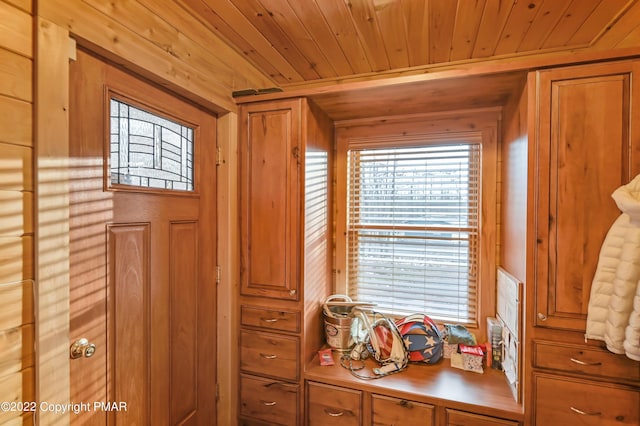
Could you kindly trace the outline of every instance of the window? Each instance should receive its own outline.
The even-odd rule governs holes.
[[[376,310],[394,316],[423,313],[442,323],[461,323],[482,337],[485,330],[485,317],[496,315],[496,267],[499,263],[498,168],[499,164],[498,135],[501,114],[496,110],[470,111],[453,112],[342,122],[336,126],[335,233],[335,293],[350,295],[354,300],[377,303]]]
[[[124,185],[155,189],[164,189],[186,191],[193,191],[193,171],[194,129],[128,104],[112,97],[110,103],[110,172],[112,185]]]
[[[479,198],[481,159],[481,144],[476,142],[447,142],[394,148],[352,149],[348,151],[348,180],[347,265],[350,296],[357,300],[375,301],[378,310],[401,315],[424,312],[437,319],[473,324],[476,320],[479,244]]]

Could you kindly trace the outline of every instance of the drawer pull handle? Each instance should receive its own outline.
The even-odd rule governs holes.
[[[574,358],[570,358],[571,362],[581,365],[586,366],[598,366],[602,364],[601,362],[585,362]]]
[[[277,357],[277,355],[270,354],[260,353],[260,356],[265,359],[276,359]]]
[[[278,318],[261,318],[262,321],[268,323],[274,323],[278,321]]]
[[[588,413],[590,412],[585,412],[574,407],[570,407],[571,410],[578,414],[588,416],[600,416],[603,414],[600,412],[594,412]]]
[[[325,408],[324,411],[327,415],[334,417],[339,417],[344,415],[344,413],[343,411],[335,412],[327,408]]]
[[[265,401],[261,401],[263,405],[268,406],[274,406],[278,403],[275,401],[269,401],[271,402]]]

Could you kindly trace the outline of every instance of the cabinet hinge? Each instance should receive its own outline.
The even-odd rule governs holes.
[[[221,267],[222,266],[218,265],[216,267],[216,284],[220,284],[221,278]]]
[[[223,164],[222,153],[221,148],[222,147],[218,146],[216,148],[216,165],[220,165]]]

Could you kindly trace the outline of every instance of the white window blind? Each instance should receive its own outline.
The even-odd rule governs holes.
[[[479,244],[479,223],[481,148],[480,143],[442,143],[416,147],[401,147],[389,149],[350,149],[348,155],[348,193],[347,258],[349,295],[356,300],[377,302],[377,310],[393,314],[403,315],[420,312],[442,321],[472,323],[476,321]]]

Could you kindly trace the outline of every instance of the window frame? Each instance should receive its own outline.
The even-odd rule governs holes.
[[[200,172],[200,155],[202,134],[200,128],[197,124],[187,121],[182,111],[173,109],[169,104],[161,107],[151,100],[144,102],[130,95],[125,95],[123,91],[110,86],[105,86],[103,102],[104,106],[103,129],[103,187],[105,191],[144,193],[175,196],[189,198],[197,198],[200,194],[199,180]],[[111,130],[110,126],[111,118],[110,110],[112,99],[179,124],[191,128],[193,132],[192,165],[192,172],[193,190],[187,190],[147,187],[115,183],[111,182]]]
[[[349,173],[354,172],[354,167],[359,171],[363,171],[358,160],[362,157],[364,168],[374,163],[378,165],[384,164],[405,167],[406,162],[412,161],[407,152],[418,153],[425,158],[431,158],[431,168],[434,164],[433,155],[443,159],[444,152],[453,152],[456,164],[459,159],[464,158],[468,166],[469,180],[464,187],[469,191],[466,201],[452,217],[447,212],[433,204],[428,209],[454,219],[461,215],[465,216],[470,222],[456,226],[430,223],[427,215],[404,212],[405,206],[399,210],[390,206],[379,213],[374,213],[375,208],[358,204],[362,200],[358,194],[374,182],[362,182],[362,186],[356,185],[358,189],[349,187],[347,234],[348,251],[347,262],[349,280],[354,280],[354,273],[360,276],[357,271],[362,273],[363,281],[357,281],[362,287],[362,293],[389,293],[383,289],[396,273],[402,275],[405,268],[408,275],[399,279],[407,281],[407,285],[394,286],[392,291],[407,292],[410,287],[421,286],[425,294],[440,293],[449,295],[444,297],[459,298],[459,303],[442,305],[437,297],[425,300],[416,287],[417,300],[424,301],[430,308],[417,306],[423,302],[413,302],[411,297],[381,301],[379,306],[380,312],[390,313],[389,308],[397,315],[407,315],[417,312],[428,312],[431,318],[451,323],[476,324],[478,300],[477,292],[480,232],[479,213],[482,207],[481,199],[470,194],[481,194],[481,178],[482,144],[480,138],[447,138],[443,137],[426,140],[420,138],[414,141],[408,146],[396,146],[389,148],[351,146],[348,151],[349,161]],[[452,255],[463,261],[452,267],[451,272],[461,273],[466,277],[454,286],[444,285],[443,281],[437,282],[423,283],[421,279],[412,280],[411,273],[426,271],[428,275],[439,272],[424,265],[415,268],[410,264],[390,266],[395,263],[388,257],[390,252],[408,250],[412,247],[406,255],[412,258],[420,248],[427,250],[436,250],[439,254],[432,253],[430,259],[443,261],[443,256]],[[351,269],[352,264],[360,264],[360,247],[365,247],[375,252],[374,256],[386,257],[387,273],[393,274],[385,276],[383,287],[374,279],[370,282],[366,277],[380,266],[372,266],[369,259],[363,258],[362,269],[358,265]],[[401,215],[401,220],[410,217],[428,221],[419,225],[403,224],[394,220],[394,212]],[[412,242],[399,235],[397,240],[390,236],[398,232],[402,234],[401,230],[418,232],[414,237],[408,237]],[[448,231],[459,232],[459,239],[443,238],[437,234]],[[360,221],[361,215],[374,214],[370,219],[375,222]],[[405,181],[397,175],[393,175],[393,182],[402,185]],[[385,158],[384,150],[395,149],[398,157],[393,154]],[[369,201],[374,203],[383,201],[372,193]],[[400,201],[403,206],[410,202],[410,198],[402,197]],[[415,303],[415,307],[403,312],[403,305],[410,305]],[[354,298],[354,288],[349,284],[348,294]],[[415,208],[427,208],[423,202],[418,201]],[[469,288],[467,293],[459,293],[467,284]],[[459,249],[468,250],[467,256],[460,254]],[[355,185],[354,176],[349,176],[351,185]],[[457,203],[462,200],[446,198],[451,202]],[[407,261],[408,257],[400,256],[404,261],[399,259],[402,264]],[[382,238],[373,238],[377,234],[388,235]],[[464,151],[457,149],[465,145]],[[368,296],[362,296],[363,300],[368,300]],[[464,188],[455,186],[457,191]],[[467,156],[462,157],[463,151]],[[386,306],[390,303],[393,307]]]
[[[495,316],[496,296],[496,269],[499,264],[497,232],[498,228],[498,147],[497,132],[499,124],[499,113],[495,111],[482,111],[477,113],[454,115],[445,115],[441,114],[411,117],[395,120],[391,119],[377,120],[373,123],[358,122],[355,126],[345,122],[336,125],[335,236],[335,292],[341,294],[348,294],[347,242],[348,151],[351,147],[368,148],[415,146],[417,141],[428,143],[441,143],[441,141],[464,140],[479,142],[481,146],[481,196],[479,216],[479,225],[480,251],[478,255],[477,310],[476,322],[464,325],[476,332],[478,338],[484,338],[486,327],[486,316]]]

